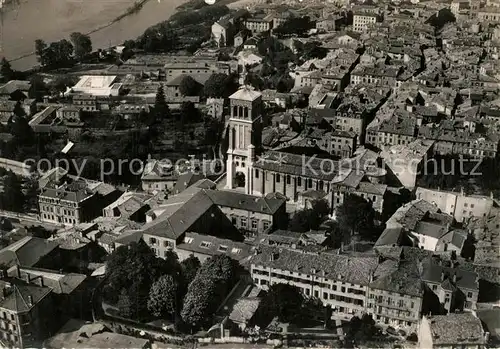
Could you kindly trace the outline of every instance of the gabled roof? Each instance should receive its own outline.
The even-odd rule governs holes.
[[[32,267],[37,263],[45,256],[58,247],[58,243],[44,239],[35,237],[30,237],[28,236],[0,250],[0,265],[10,266],[17,265]]]
[[[30,284],[27,284],[19,280],[12,279],[10,283],[4,280],[0,280],[0,288],[2,288],[7,295],[0,302],[0,308],[6,309],[18,313],[23,313],[29,311],[52,291],[49,287],[42,287]]]

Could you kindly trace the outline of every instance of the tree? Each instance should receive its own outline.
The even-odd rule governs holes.
[[[183,125],[189,122],[195,122],[199,120],[200,118],[200,114],[198,110],[195,106],[193,102],[183,102],[181,105],[180,121]]]
[[[196,96],[199,92],[199,83],[190,76],[186,75],[181,81],[179,86],[179,90],[182,95],[187,96]]]
[[[273,30],[273,34],[277,35],[280,38],[295,35],[300,36],[304,36],[308,31],[314,27],[314,22],[311,21],[309,17],[305,16],[306,17],[298,17],[290,18]]]
[[[92,52],[92,43],[90,37],[81,33],[77,32],[73,32],[70,36],[70,39],[74,46],[74,53],[77,60],[81,61],[88,55]]]
[[[302,232],[306,232],[312,230],[317,230],[323,222],[325,220],[326,216],[330,214],[330,208],[328,202],[323,199],[311,201],[311,208],[307,208],[296,212],[289,223],[289,229],[293,231]]]
[[[162,84],[160,84],[157,91],[155,99],[154,107],[154,111],[156,118],[157,121],[167,118],[170,116],[170,111],[167,103],[165,97],[164,89]]]
[[[132,317],[137,318],[141,318],[148,315],[147,309],[147,305],[150,289],[154,282],[164,275],[170,275],[175,279],[177,279],[180,266],[176,258],[161,259],[157,257],[151,249],[142,241],[117,248],[109,257],[106,270],[106,282],[104,286],[104,298],[114,304],[117,300],[116,296],[122,289],[126,290],[132,305]]]
[[[363,344],[367,342],[375,339],[376,337],[381,335],[381,331],[375,326],[375,322],[372,317],[368,314],[362,314],[364,315],[360,318],[356,316],[352,317],[348,325],[346,332],[346,339],[354,342],[357,344]]]
[[[210,258],[201,266],[192,282],[190,283],[184,300],[184,304],[181,312],[181,316],[184,322],[195,329],[209,323],[216,310],[220,303],[224,299],[236,280],[236,262],[226,255],[218,255]]]
[[[166,275],[161,277],[153,283],[149,293],[149,298],[147,306],[154,316],[160,317],[164,317],[168,315],[174,315],[176,312],[177,297],[178,287],[177,283],[171,275]]]
[[[374,218],[375,214],[371,203],[358,195],[352,195],[347,195],[344,200],[343,204],[338,207],[336,212],[337,214],[337,220],[341,226],[345,227],[351,230],[351,234],[358,233],[367,237],[373,231],[374,225]]]
[[[44,40],[38,39],[35,42],[35,53],[37,57],[37,59],[41,66],[45,66],[47,64],[46,60],[45,51],[47,49],[47,45]]]
[[[4,81],[9,81],[15,78],[15,73],[10,64],[5,58],[4,56],[1,61],[0,72]]]
[[[0,207],[5,210],[17,212],[22,212],[24,203],[24,195],[22,191],[22,187],[20,179],[11,171],[9,171],[3,181],[3,191],[0,195]]]
[[[261,303],[261,311],[266,314],[267,313],[270,318],[277,316],[279,321],[288,322],[292,322],[296,317],[304,302],[304,298],[299,289],[291,285],[278,283],[270,286],[269,290],[264,297]]]
[[[207,97],[212,97],[216,98],[227,97],[228,85],[230,82],[230,77],[223,73],[213,73],[205,83],[204,90],[204,95]]]
[[[182,270],[183,280],[186,285],[189,285],[194,278],[201,265],[201,264],[198,258],[193,255],[190,255],[189,257],[181,262],[181,266]]]

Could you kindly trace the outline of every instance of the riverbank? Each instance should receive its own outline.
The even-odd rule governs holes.
[[[41,2],[37,0],[25,0],[13,5],[4,14],[4,29],[2,33],[3,49],[1,54],[10,60],[17,57],[23,57],[12,62],[14,69],[23,70],[29,69],[37,64],[36,59],[33,53],[34,41],[39,38],[49,42],[67,38],[73,32],[90,33],[94,49],[105,48],[123,43],[126,39],[134,39],[139,36],[150,26],[168,19],[173,14],[177,11],[176,8],[188,0],[122,0],[118,1],[80,0],[45,0]],[[51,18],[54,20],[40,21],[39,18]]]

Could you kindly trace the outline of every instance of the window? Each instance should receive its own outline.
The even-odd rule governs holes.
[[[473,208],[474,208],[474,204],[471,204],[470,207]]]
[[[256,169],[255,172],[255,178],[259,178],[259,170]]]
[[[171,247],[171,245],[172,245],[170,241],[163,241],[164,248],[165,247]]]
[[[276,174],[276,183],[280,183],[280,175],[278,174]]]
[[[239,248],[233,248],[231,251],[231,253],[235,254],[239,254],[241,251],[241,249]]]
[[[468,207],[468,203],[464,203],[464,207]]]
[[[314,297],[318,298],[319,296],[319,292],[320,291],[316,290],[314,292]]]
[[[328,299],[328,294],[325,292],[323,292],[323,299],[326,299],[324,300]]]
[[[258,221],[256,220],[252,220],[251,223],[251,228],[254,230],[256,230],[258,226]]]
[[[286,184],[291,184],[291,179],[290,175],[287,175],[286,178]]]
[[[156,238],[150,238],[149,241],[151,245],[156,245],[157,243],[157,242]]]
[[[241,217],[240,219],[240,223],[241,227],[246,228],[247,226],[247,218],[245,217]]]
[[[210,248],[211,244],[211,243],[206,241],[202,241],[200,244],[200,247],[203,248],[207,249]]]
[[[312,188],[312,180],[310,177],[308,180],[308,187],[311,188]]]
[[[228,248],[226,245],[220,245],[218,249],[219,252],[227,252]]]
[[[267,221],[263,221],[263,229],[266,230],[269,228],[270,224],[271,223]]]
[[[467,295],[468,298],[472,298],[473,297],[473,293],[472,292],[468,292]]]
[[[302,186],[302,178],[301,177],[297,177],[297,186]]]

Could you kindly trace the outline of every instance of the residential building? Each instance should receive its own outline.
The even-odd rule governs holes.
[[[493,23],[499,23],[500,21],[500,8],[498,7],[484,7],[477,10],[476,16],[479,21],[484,23],[488,22]]]
[[[82,108],[82,111],[91,112],[95,112],[99,110],[100,110],[99,105],[97,101],[97,97],[95,95],[87,94],[76,94],[72,96],[72,98],[73,104],[77,106],[78,107]]]
[[[206,58],[193,56],[191,59],[182,61],[176,61],[165,64],[164,68],[167,81],[171,81],[181,75],[189,75],[200,84],[204,84],[213,73],[223,73],[229,75],[231,69],[229,65],[223,62],[219,62],[213,58]]]
[[[29,98],[33,98],[33,86],[30,81],[20,80],[11,80],[6,83],[0,87],[0,97],[9,99],[15,101],[21,101]]]
[[[266,290],[272,285],[278,283],[285,283],[297,287],[305,296],[318,299],[325,305],[331,306],[334,314],[346,317],[361,316],[365,311],[367,303],[366,297],[371,276],[377,267],[378,258],[374,256],[365,256],[361,257],[323,253],[305,253],[295,250],[259,245],[250,261],[251,267],[250,272],[255,285]]]
[[[113,187],[113,186],[103,183],[66,175],[65,177],[54,182],[50,182],[42,189],[38,196],[38,200],[40,211],[40,217],[42,221],[66,225],[74,225],[83,222],[88,222],[102,214],[102,209],[115,200],[122,194]]]
[[[245,20],[244,24],[247,29],[251,31],[253,35],[265,32],[269,32],[273,27],[273,15],[268,15],[261,13],[262,14],[257,14]]]
[[[388,170],[394,181],[408,188],[414,188],[416,184],[417,178],[421,173],[422,168],[426,167],[426,162],[429,156],[433,153],[434,141],[430,140],[423,140],[419,139],[405,145],[395,145],[383,150],[381,156],[386,165]]]
[[[0,282],[0,287],[2,290],[2,296],[0,300],[0,342],[3,347],[28,348],[38,346],[41,341],[47,337],[52,329],[50,326],[53,324],[53,309],[52,290],[47,287],[43,287],[36,285],[28,284],[20,280],[7,278],[4,276]]]
[[[447,265],[441,261],[428,260],[423,265],[422,280],[426,285],[429,291],[432,291],[441,308],[438,310],[442,313],[448,313],[466,310],[476,310],[479,291],[479,277],[477,273],[473,271],[466,270],[452,264]]]
[[[331,132],[331,136],[329,145],[328,150],[330,154],[339,156],[342,158],[348,158],[354,155],[357,145],[357,136],[355,132],[349,131],[336,130]]]
[[[426,200],[434,205],[442,211],[451,215],[460,223],[473,217],[484,217],[488,215],[494,205],[494,201],[492,197],[489,197],[477,195],[468,195],[463,192],[454,192],[418,187],[415,194],[418,199]]]
[[[417,133],[417,120],[414,118],[393,118],[388,120],[383,121],[379,126],[377,134],[373,143],[373,137],[367,137],[372,139],[367,140],[379,148],[383,148],[385,146],[405,145],[415,141]]]
[[[228,239],[223,239],[213,236],[194,233],[186,233],[183,240],[178,244],[176,244],[175,251],[181,261],[188,258],[193,255],[199,259],[201,263],[215,255],[224,254],[242,263],[244,263],[251,255],[252,245],[243,242],[239,242]]]
[[[481,320],[471,313],[455,313],[446,315],[424,316],[419,327],[418,338],[419,340],[417,348],[421,349],[440,348],[448,348],[483,349],[487,347],[488,335],[484,330],[482,326]]]
[[[424,292],[424,286],[420,278],[419,272],[414,263],[401,261],[386,260],[380,264],[380,269],[384,271],[380,276],[378,272],[373,273],[367,294],[367,311],[377,323],[402,330],[407,334],[414,332],[417,330],[421,315]]]
[[[60,253],[57,242],[35,237],[27,236],[3,248],[0,252],[0,263],[5,269],[17,265],[28,267],[51,268],[59,268],[61,262]]]
[[[361,12],[355,12],[353,15],[353,31],[358,32],[362,32],[366,31],[371,27],[369,26],[373,25],[381,20],[380,19],[379,15],[375,13]]]
[[[168,250],[176,250],[178,245],[183,244],[186,250],[193,249],[192,245],[186,244],[185,238],[189,232],[213,236],[214,238],[229,239],[237,242],[242,240],[244,235],[256,235],[272,229],[283,228],[287,221],[286,202],[284,198],[273,194],[263,197],[252,196],[237,192],[213,190],[204,188],[206,180],[200,180],[180,193],[169,198],[165,203],[151,210],[148,214],[146,225],[141,228],[143,240],[153,248],[158,256],[163,257]],[[228,243],[220,242],[224,245]],[[194,240],[195,235],[191,236]]]
[[[178,176],[178,172],[171,163],[162,162],[157,160],[152,160],[147,162],[146,166],[145,166],[141,176],[141,186],[144,191],[149,193],[162,192],[167,192],[173,188],[177,180]]]

